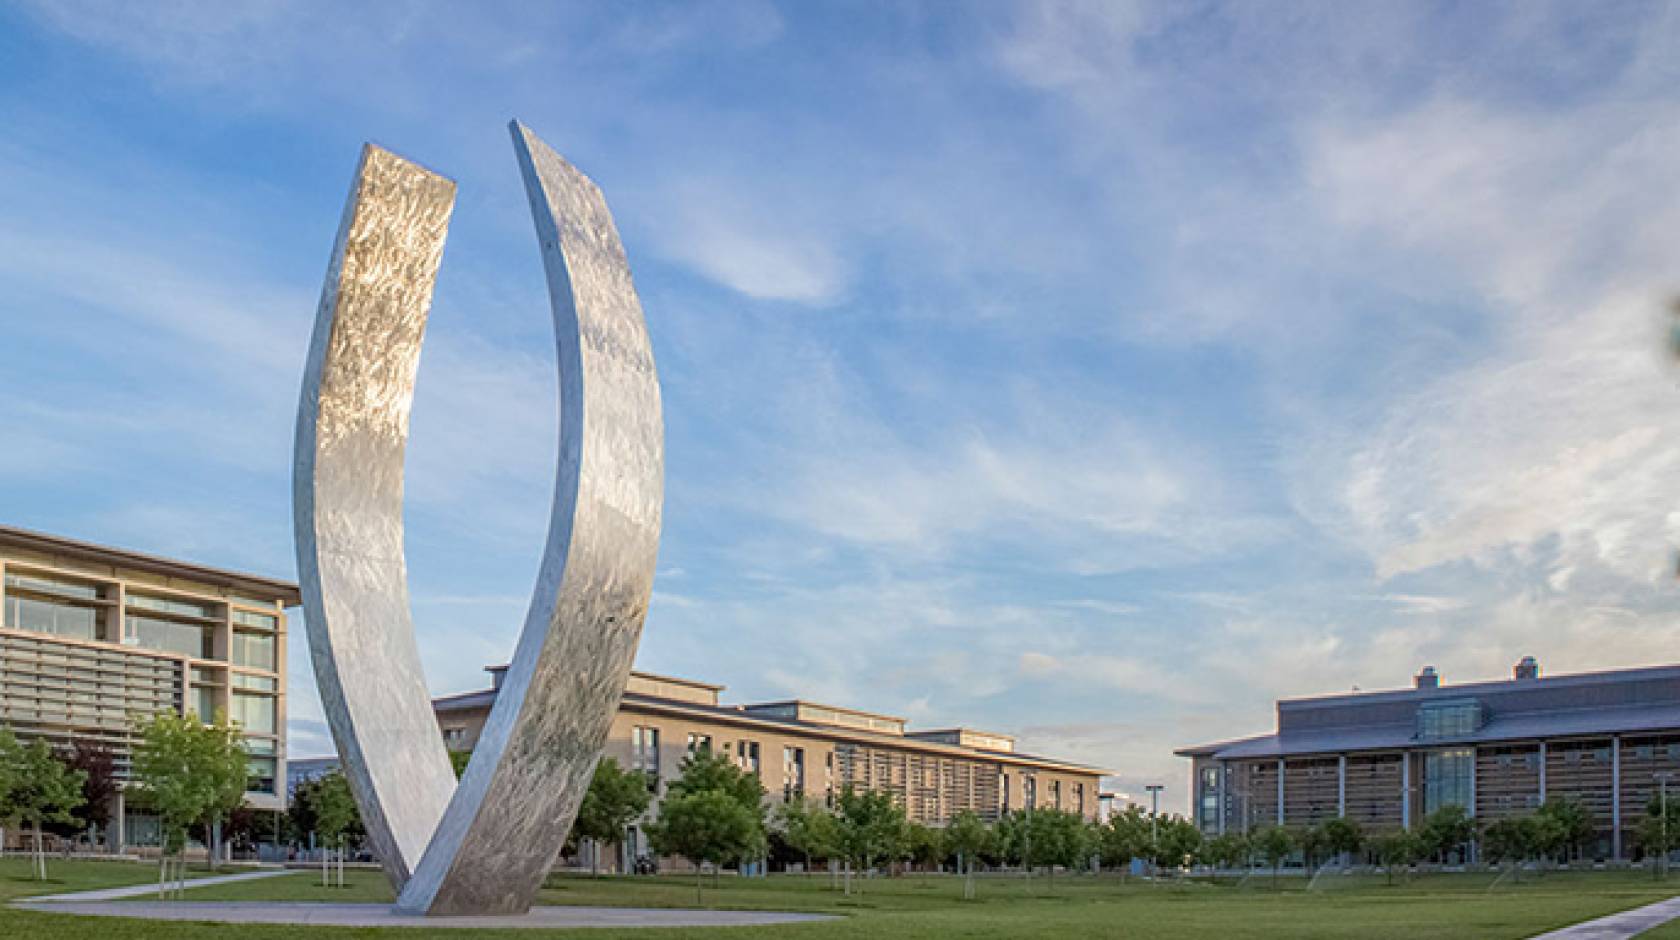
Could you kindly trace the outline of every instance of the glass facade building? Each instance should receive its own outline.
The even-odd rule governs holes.
[[[223,715],[239,723],[250,759],[247,803],[257,809],[283,809],[284,751],[286,607],[299,603],[294,584],[18,529],[0,527],[0,722],[24,739],[43,737],[58,748],[90,743],[111,749],[119,781],[126,783],[131,769],[134,721],[164,710],[212,721]],[[114,818],[136,824],[130,835],[144,840],[145,823],[119,806]],[[126,827],[112,827],[120,844]]]

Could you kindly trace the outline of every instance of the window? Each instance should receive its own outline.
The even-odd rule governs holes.
[[[760,742],[742,740],[738,745],[737,761],[741,768],[756,776],[760,774]]]
[[[451,750],[460,750],[465,742],[465,728],[457,726],[443,728],[443,737],[447,748]]]
[[[271,696],[235,691],[232,697],[232,718],[247,732],[270,734],[276,731],[276,699]]]
[[[649,789],[656,790],[660,770],[658,729],[644,726],[634,726],[632,730],[632,754],[631,759],[632,769],[644,773],[647,777]]]
[[[218,619],[219,609],[214,605],[179,599],[129,593],[126,597],[126,606],[162,613],[204,619]]]
[[[687,737],[687,753],[692,756],[699,754],[710,754],[712,750],[712,736],[707,734],[689,733]]]
[[[783,782],[784,800],[803,795],[805,786],[804,761],[804,749],[795,747],[784,747],[783,768]]]
[[[1416,736],[1425,740],[1467,736],[1479,730],[1483,723],[1483,710],[1480,702],[1470,699],[1459,699],[1423,703],[1417,710]]]
[[[195,658],[207,659],[213,657],[212,634],[207,626],[147,616],[129,614],[125,621],[124,644],[149,649],[180,654]]]
[[[271,671],[275,670],[275,639],[273,635],[235,631],[233,635],[232,661],[235,665]]]
[[[277,767],[277,758],[270,756],[249,756],[247,763],[248,780],[246,790],[253,793],[275,794]]]
[[[233,623],[240,626],[272,632],[277,629],[278,621],[274,615],[256,613],[240,610],[233,610],[231,618]]]
[[[193,689],[194,697],[194,710],[199,720],[207,724],[214,723],[217,706],[217,688],[195,685]]]
[[[1062,808],[1062,796],[1061,781],[1053,779],[1050,783],[1050,795],[1051,805],[1058,810]]]
[[[1083,783],[1074,783],[1073,788],[1075,807],[1075,811],[1083,815],[1085,812],[1085,788]]]
[[[828,751],[825,756],[825,803],[830,808],[834,807],[835,793],[834,777],[835,763],[835,756],[833,751]]]
[[[1431,813],[1445,806],[1470,807],[1474,769],[1474,753],[1468,749],[1453,749],[1429,752],[1424,757],[1425,814]]]
[[[99,640],[104,632],[106,614],[104,608],[80,602],[99,602],[102,590],[97,585],[52,577],[8,572],[4,580],[6,588],[4,615],[4,625],[9,628],[86,640]]]
[[[1000,791],[1002,794],[1002,810],[1007,813],[1011,808],[1010,779],[1008,773],[1000,773]]]
[[[271,692],[277,690],[277,680],[273,677],[234,673],[233,678],[233,685],[237,688]]]
[[[1024,796],[1024,808],[1028,810],[1032,810],[1037,808],[1037,785],[1036,778],[1030,775],[1023,778]]]

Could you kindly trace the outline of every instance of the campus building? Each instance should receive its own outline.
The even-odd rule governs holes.
[[[1209,835],[1273,825],[1309,825],[1344,815],[1370,830],[1411,826],[1440,807],[1458,804],[1483,823],[1533,811],[1551,796],[1577,800],[1591,812],[1598,834],[1595,857],[1624,860],[1637,851],[1633,833],[1662,780],[1680,772],[1680,665],[1544,677],[1533,657],[1524,657],[1508,680],[1446,685],[1431,667],[1421,670],[1410,689],[1279,700],[1275,733],[1176,751],[1192,761],[1193,819]]]
[[[911,820],[939,826],[964,809],[991,820],[1010,810],[1052,807],[1097,817],[1100,778],[1111,771],[1020,753],[1009,735],[962,728],[910,731],[902,718],[798,700],[742,705],[720,704],[723,686],[638,672],[631,675],[603,755],[646,775],[656,798],[680,771],[685,756],[696,751],[718,752],[761,778],[772,802],[798,797],[829,802],[846,787],[890,791],[902,802]],[[434,699],[434,707],[445,742],[451,750],[471,751],[485,724],[507,666],[490,667],[491,688]],[[623,850],[630,858],[645,851],[645,840],[633,826]]]
[[[129,779],[134,719],[167,710],[211,720],[221,712],[240,724],[250,756],[248,804],[257,809],[284,809],[286,648],[286,608],[300,603],[296,584],[0,525],[0,722],[24,740],[41,737],[64,749],[79,743],[109,747],[119,781]],[[126,806],[118,793],[109,841],[112,847],[156,842],[155,820]]]

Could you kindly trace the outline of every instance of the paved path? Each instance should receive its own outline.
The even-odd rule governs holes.
[[[56,903],[71,902],[98,902],[157,894],[158,886],[155,882],[131,886],[89,891],[31,897],[26,899],[29,903],[46,902]],[[248,872],[186,880],[183,886],[187,889],[271,878],[294,873],[285,869],[263,869]]]
[[[752,911],[617,908],[554,906],[535,907],[524,916],[422,917],[395,913],[389,905],[373,904],[286,902],[144,902],[52,901],[37,898],[13,902],[19,908],[72,914],[170,920],[336,926],[447,928],[487,928],[726,927],[775,925],[836,919],[826,915]]]
[[[1533,940],[1624,940],[1680,917],[1680,896],[1635,909],[1570,926],[1544,934]]]

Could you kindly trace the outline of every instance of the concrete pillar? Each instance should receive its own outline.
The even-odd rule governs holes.
[[[1620,737],[1615,735],[1612,739],[1611,753],[1612,761],[1612,839],[1611,859],[1619,862],[1622,858],[1621,779],[1620,768]]]
[[[1217,835],[1226,835],[1227,815],[1227,782],[1228,770],[1224,761],[1217,761],[1215,765],[1217,769]]]
[[[126,809],[124,793],[118,788],[112,799],[111,817],[106,836],[108,850],[113,854],[122,854],[126,849]]]
[[[1346,811],[1347,758],[1345,754],[1338,756],[1338,796],[1337,813],[1339,817],[1346,817]]]
[[[1401,777],[1402,777],[1400,790],[1402,825],[1403,829],[1411,829],[1411,788],[1410,751],[1402,751]]]
[[[1276,823],[1280,826],[1284,825],[1286,821],[1284,804],[1285,794],[1285,784],[1284,780],[1286,764],[1284,758],[1278,758],[1277,763],[1277,800]]]
[[[1547,798],[1547,744],[1544,740],[1538,743],[1538,794],[1539,802],[1543,805]]]

